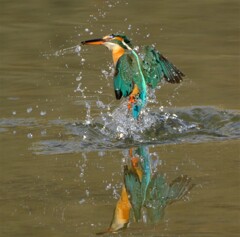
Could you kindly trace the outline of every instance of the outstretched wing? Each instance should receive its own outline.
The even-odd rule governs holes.
[[[179,69],[170,62],[162,55],[151,46],[146,46],[144,49],[143,61],[142,62],[143,72],[145,77],[146,83],[152,87],[154,89],[163,78],[168,82],[173,83],[179,83],[184,75]]]
[[[116,66],[114,78],[114,87],[116,98],[117,99],[121,99],[122,95],[124,97],[126,97],[132,92],[134,84],[133,81],[133,71],[132,69],[133,65],[133,61],[130,55],[128,54],[123,54],[119,59]]]

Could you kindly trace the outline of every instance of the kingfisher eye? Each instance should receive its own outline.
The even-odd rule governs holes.
[[[113,38],[116,36],[113,34],[112,34],[108,37]]]

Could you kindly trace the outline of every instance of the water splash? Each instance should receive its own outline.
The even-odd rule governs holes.
[[[87,88],[83,86],[83,83],[81,81],[83,77],[82,76],[82,72],[79,72],[78,77],[77,75],[76,80],[78,83],[77,87],[74,91],[76,94],[76,92],[80,92],[83,99],[86,99],[86,97],[85,93],[84,93]]]
[[[86,100],[85,104],[86,110],[86,114],[85,125],[88,125],[92,123],[93,119],[91,116],[91,107],[90,102],[87,102]],[[82,137],[85,139],[86,136]]]
[[[79,45],[75,45],[77,46],[73,46],[68,48],[61,49],[55,52],[54,55],[55,56],[61,56],[69,54],[78,54],[78,56],[80,56],[81,48],[81,46]]]
[[[90,116],[90,111],[86,121],[75,123],[68,123],[62,120],[62,125],[65,129],[65,134],[72,137],[68,140],[58,139],[52,140],[44,140],[33,144],[32,150],[37,154],[53,154],[78,152],[98,150],[103,151],[109,149],[118,149],[127,148],[141,144],[166,144],[189,143],[200,143],[210,141],[220,141],[240,138],[240,117],[239,113],[232,111],[222,111],[215,108],[207,107],[200,107],[173,109],[169,110],[165,109],[163,111],[157,110],[145,110],[142,115],[142,119],[138,121],[132,119],[128,114],[123,102],[120,107],[112,112],[102,113],[101,117],[94,118]]]

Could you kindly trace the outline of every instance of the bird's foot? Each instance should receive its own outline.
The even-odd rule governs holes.
[[[131,160],[132,166],[133,168],[137,168],[138,167],[139,159],[138,157],[132,157]]]
[[[137,167],[139,162],[139,158],[135,156],[134,156],[133,152],[133,148],[130,148],[129,153],[129,155],[131,158],[132,167],[135,168]]]
[[[136,99],[135,96],[131,95],[129,96],[128,105],[128,109],[130,110],[131,109],[133,104],[136,103]]]

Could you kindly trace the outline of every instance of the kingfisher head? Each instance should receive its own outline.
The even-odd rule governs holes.
[[[84,45],[103,45],[107,47],[108,49],[112,50],[116,49],[120,47],[123,49],[127,49],[126,44],[131,47],[131,45],[130,41],[127,36],[120,34],[112,34],[105,36],[103,38],[93,39],[80,42]]]
[[[105,36],[102,38],[88,40],[81,42],[84,45],[103,45],[107,47],[108,49],[112,51],[112,55],[114,64],[116,67],[119,58],[126,52],[124,51],[132,47],[130,41],[125,35],[119,34],[111,34],[106,36]]]

